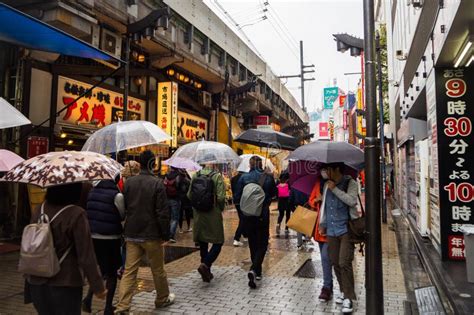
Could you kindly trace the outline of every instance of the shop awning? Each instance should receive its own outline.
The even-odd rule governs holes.
[[[102,51],[87,43],[31,16],[17,10],[5,4],[0,3],[0,40],[12,44],[32,49],[39,50],[71,56],[112,61],[124,62],[119,59],[107,53]]]

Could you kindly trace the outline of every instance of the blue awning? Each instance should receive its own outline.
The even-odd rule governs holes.
[[[112,61],[124,62],[119,59],[105,52],[98,49],[91,45],[52,26],[0,2],[0,40],[5,42],[32,49],[39,50],[71,56]]]

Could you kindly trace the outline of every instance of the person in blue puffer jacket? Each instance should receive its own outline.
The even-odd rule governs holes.
[[[122,196],[115,181],[111,180],[103,180],[94,183],[93,187],[88,194],[87,203],[87,213],[97,260],[102,274],[106,282],[107,293],[106,304],[104,314],[114,314],[114,309],[112,304],[117,282],[117,271],[120,267],[122,263],[121,252],[121,240],[123,229],[122,224],[125,214],[125,209]],[[83,311],[91,313],[92,295],[90,290],[83,301]]]

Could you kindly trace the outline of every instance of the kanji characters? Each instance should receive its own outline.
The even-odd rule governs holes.
[[[452,219],[454,220],[458,220],[469,221],[471,216],[471,208],[467,206],[452,206]]]
[[[71,116],[75,108],[76,110],[77,106],[77,103],[75,102],[68,107],[67,108],[66,114],[64,115],[63,120],[68,120]],[[74,98],[70,97],[63,97],[63,104],[67,105],[74,101]]]
[[[101,105],[94,105],[92,109],[92,113],[91,120],[92,122],[96,123],[97,126],[102,125],[100,126],[104,126],[106,125],[105,121],[106,115],[106,113],[104,105],[100,104]]]
[[[464,256],[464,252],[466,251],[462,248],[455,247],[451,248],[451,255],[453,258],[456,257],[463,258]]]
[[[458,101],[449,101],[447,102],[448,108],[448,114],[451,115],[457,114],[460,115],[465,115],[466,105],[465,101],[460,100]]]
[[[450,154],[465,154],[466,152],[466,148],[468,147],[468,143],[466,143],[463,139],[457,140],[459,139],[454,139],[448,146],[454,149],[450,151]]]
[[[77,119],[77,122],[81,122],[82,120],[86,120],[84,121],[89,122],[89,117],[88,110],[89,106],[87,102],[83,102],[82,107],[80,109],[81,116]]]

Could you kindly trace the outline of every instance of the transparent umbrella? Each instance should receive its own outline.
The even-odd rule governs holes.
[[[250,159],[254,156],[256,156],[262,159],[262,162],[263,168],[267,168],[271,171],[269,172],[274,172],[276,168],[275,167],[271,161],[271,160],[259,155],[253,154],[244,154],[240,156],[241,160],[241,161],[237,169],[237,171],[242,172],[249,172],[250,170]]]
[[[171,158],[171,159],[179,157],[180,158],[186,158],[191,160],[199,164],[231,164],[236,167],[240,162],[239,156],[234,152],[232,148],[222,143],[211,141],[200,140],[196,142],[190,143],[178,148]]]
[[[24,125],[31,124],[31,121],[29,120],[20,112],[13,106],[4,99],[0,97],[0,112],[2,113],[0,116],[0,129],[9,128]]]
[[[105,154],[148,145],[157,144],[172,138],[164,131],[156,125],[150,122],[137,120],[139,121],[127,121],[114,123],[103,128],[97,131],[87,140],[82,149],[82,151],[90,151]]]

